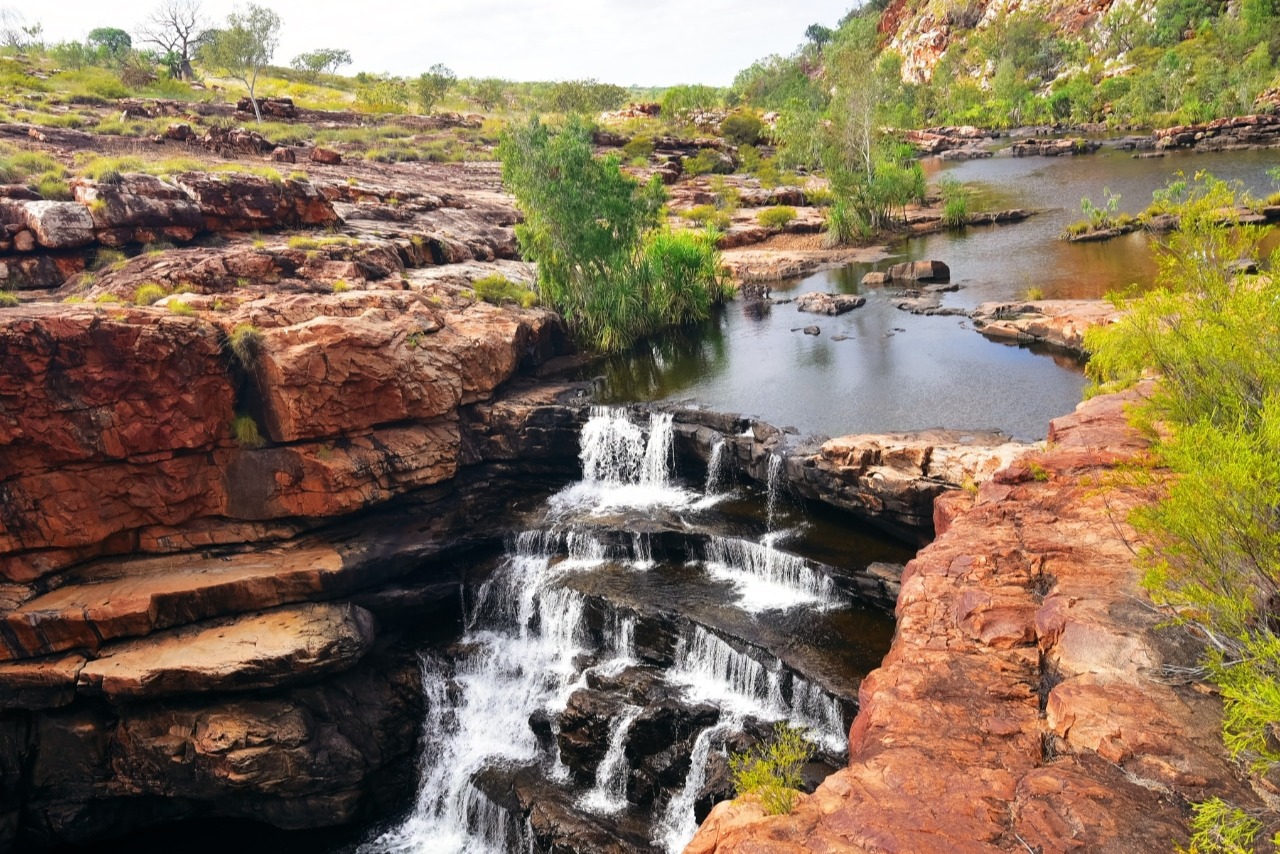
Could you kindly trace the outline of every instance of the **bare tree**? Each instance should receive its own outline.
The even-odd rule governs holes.
[[[190,62],[207,29],[207,22],[204,17],[199,0],[163,0],[140,29],[141,42],[155,45],[173,57],[172,66],[177,69],[179,78],[189,80],[194,79],[194,72]]]

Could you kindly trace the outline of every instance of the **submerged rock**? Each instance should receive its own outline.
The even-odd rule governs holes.
[[[795,299],[796,309],[803,312],[823,314],[834,316],[846,313],[865,305],[866,297],[843,294],[830,294],[814,292],[803,294]]]

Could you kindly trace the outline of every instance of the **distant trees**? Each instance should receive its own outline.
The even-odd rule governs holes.
[[[109,60],[121,60],[132,50],[132,39],[126,31],[116,28],[104,27],[92,30],[88,35],[86,42],[90,49],[98,52]]]
[[[340,67],[353,63],[350,52],[344,49],[334,48],[320,48],[315,50],[302,53],[292,59],[290,64],[295,69],[303,73],[306,78],[313,81],[318,78],[320,74],[335,74]]]
[[[492,110],[506,98],[506,86],[502,80],[495,78],[485,78],[475,82],[473,92],[473,98],[484,110],[488,111]]]
[[[417,81],[417,97],[424,113],[430,113],[434,107],[448,92],[456,84],[456,76],[454,72],[442,64],[437,63],[419,77]]]
[[[228,16],[226,28],[215,31],[201,49],[200,60],[245,84],[257,121],[261,123],[261,113],[255,94],[257,80],[262,68],[270,62],[278,44],[281,19],[273,10],[250,3],[243,12],[233,12]]]
[[[154,45],[165,54],[165,60],[173,76],[179,79],[191,80],[195,77],[191,62],[197,49],[208,34],[208,22],[204,17],[199,0],[164,0],[138,30],[142,43]]]
[[[552,84],[542,100],[544,108],[551,112],[570,114],[586,114],[615,109],[622,105],[628,94],[625,88],[611,84],[604,84],[592,79],[585,80],[562,81]]]

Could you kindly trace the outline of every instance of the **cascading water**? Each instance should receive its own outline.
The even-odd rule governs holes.
[[[788,608],[804,605],[830,608],[840,603],[829,577],[810,568],[804,560],[778,550],[771,542],[755,543],[744,540],[712,536],[704,551],[705,565],[712,576],[729,581],[738,589],[738,606],[749,612]]]
[[[767,497],[766,501],[767,527],[770,532],[775,530],[777,517],[780,512],[786,486],[784,460],[782,456],[776,453],[770,455],[767,473]]]
[[[704,493],[709,497],[718,495],[724,492],[728,486],[729,476],[727,449],[727,441],[722,437],[715,439],[709,457],[707,474],[704,487]]]
[[[626,843],[636,849],[678,852],[696,832],[694,804],[707,784],[707,758],[752,719],[766,723],[786,720],[804,728],[829,756],[845,750],[845,704],[754,645],[737,646],[690,618],[646,613],[644,590],[656,596],[659,614],[681,609],[662,586],[690,575],[728,580],[736,589],[735,607],[764,621],[803,605],[808,619],[844,605],[826,574],[775,547],[776,532],[759,542],[700,533],[702,561],[688,564],[654,560],[654,534],[626,529],[635,512],[684,510],[704,526],[707,505],[699,506],[700,495],[674,481],[674,427],[670,414],[653,414],[644,429],[618,410],[594,408],[582,434],[583,479],[550,498],[544,528],[513,536],[498,569],[473,592],[463,637],[450,648],[451,659],[436,653],[423,660],[426,699],[420,789],[411,815],[359,849],[361,854],[538,854],[542,830],[510,802],[515,778],[558,800],[560,806],[596,822],[640,822],[641,832]],[[680,743],[692,756],[684,784],[662,790],[647,812],[627,801],[631,764],[628,745],[653,685],[662,687],[652,696],[674,698],[691,708],[710,703],[719,709],[719,721]],[[603,754],[593,766],[570,748],[584,731],[567,716],[580,691],[597,704],[596,727],[607,726]],[[782,457],[770,459],[769,528],[782,497]],[[723,440],[714,449],[706,490],[722,489],[727,477]],[[658,532],[672,522],[645,521]]]
[[[583,808],[595,813],[616,813],[626,808],[626,787],[628,767],[625,757],[626,740],[632,725],[643,709],[639,707],[629,707],[615,720],[611,728],[609,747],[598,767],[593,788],[579,802]]]

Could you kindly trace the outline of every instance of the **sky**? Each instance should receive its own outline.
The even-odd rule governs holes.
[[[414,77],[439,61],[462,77],[497,77],[516,80],[593,79],[623,85],[664,86],[685,83],[729,86],[737,72],[770,53],[788,54],[803,41],[805,28],[816,22],[832,27],[856,0],[525,0],[456,0],[452,2],[400,0],[262,0],[284,20],[274,64],[284,65],[300,52],[322,47],[347,48],[355,61],[342,72],[370,71]],[[114,26],[134,33],[159,0],[54,0],[49,4],[25,4],[20,7],[28,22],[41,22],[47,42],[82,38],[94,27]],[[237,5],[229,0],[202,0],[205,15],[217,24]]]

